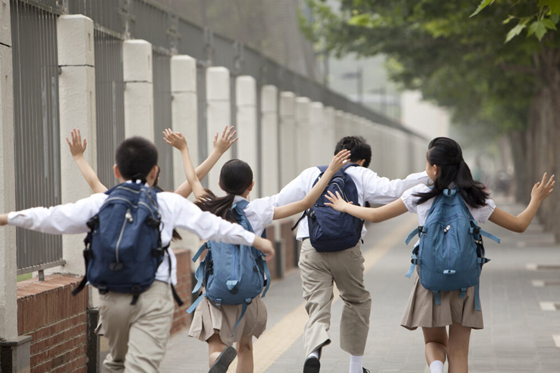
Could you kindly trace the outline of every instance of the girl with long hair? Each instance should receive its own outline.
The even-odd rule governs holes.
[[[531,199],[526,209],[518,215],[514,216],[498,208],[489,196],[482,184],[473,180],[469,167],[464,161],[459,144],[450,138],[439,137],[430,141],[426,164],[426,171],[433,184],[430,186],[418,185],[405,192],[400,199],[379,208],[367,208],[348,204],[337,194],[326,197],[331,201],[330,205],[335,209],[372,222],[379,222],[387,220],[407,212],[417,213],[420,226],[424,225],[435,197],[439,196],[446,189],[456,188],[476,222],[482,223],[490,221],[511,231],[524,232],[533,219],[542,201],[550,195],[555,184],[554,175],[549,178],[544,174],[542,180],[534,185],[531,194]],[[482,311],[476,311],[474,291],[474,287],[468,288],[466,296],[461,297],[460,290],[444,292],[440,292],[440,305],[436,305],[433,291],[423,288],[417,274],[401,325],[410,330],[422,327],[425,343],[425,351],[426,359],[432,373],[443,373],[443,364],[448,360],[450,373],[461,373],[468,372],[468,354],[471,329],[483,329]]]

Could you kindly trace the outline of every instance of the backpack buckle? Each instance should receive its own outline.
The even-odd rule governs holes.
[[[107,293],[108,291],[107,287],[105,286],[107,285],[100,285],[96,288],[98,288],[99,293],[103,295]]]
[[[94,216],[88,220],[86,224],[90,230],[93,230],[98,224],[99,226],[99,217],[100,216],[96,215]]]
[[[162,256],[164,255],[164,251],[161,247],[157,247],[159,248],[152,249],[152,256],[157,258]]]
[[[156,229],[159,228],[161,221],[160,219],[156,219],[150,216],[149,215],[146,219],[146,223],[149,227],[156,228]]]

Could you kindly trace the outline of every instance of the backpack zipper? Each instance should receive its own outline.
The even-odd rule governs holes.
[[[124,219],[120,234],[116,246],[115,250],[116,258],[116,263],[119,263],[119,249],[127,222],[131,223],[133,222],[133,218],[131,214],[130,209],[128,209],[125,215],[125,219]]]
[[[237,246],[233,252],[232,271],[232,280],[238,281],[237,280],[237,262],[239,261],[238,258],[238,251],[241,249],[239,248]]]

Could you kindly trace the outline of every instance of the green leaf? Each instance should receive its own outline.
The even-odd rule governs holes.
[[[541,21],[534,21],[529,28],[528,32],[528,36],[535,34],[539,41],[541,40],[546,33],[547,32],[546,27],[543,22],[543,20],[539,20]]]
[[[476,15],[482,11],[485,8],[490,5],[494,3],[495,0],[482,0],[480,4],[477,8],[474,13],[469,16],[472,17]]]
[[[507,18],[502,22],[504,25],[509,23],[509,22],[517,17],[510,15],[509,14],[508,18]]]
[[[548,6],[549,9],[552,14],[560,14],[560,1],[556,0],[539,0],[539,6],[540,8],[544,8],[544,6]]]
[[[369,14],[361,14],[359,15],[353,16],[348,22],[349,25],[363,27],[368,27],[370,23],[370,18]]]
[[[558,23],[560,20],[560,15],[558,14],[552,14],[552,16],[550,18],[554,24],[558,24]]]
[[[517,25],[508,32],[505,43],[509,42],[512,39],[516,36],[520,34],[526,27],[526,25],[521,23]]]
[[[557,29],[554,23],[551,19],[543,19],[541,21],[546,28],[549,29],[553,30],[557,30]]]

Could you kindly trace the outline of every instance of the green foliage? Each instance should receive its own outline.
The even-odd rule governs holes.
[[[392,79],[408,89],[419,89],[425,98],[450,109],[455,123],[493,129],[488,132],[493,134],[516,129],[524,129],[528,121],[528,110],[536,93],[543,84],[550,84],[541,74],[538,58],[543,48],[557,48],[560,44],[551,3],[560,1],[540,1],[545,4],[540,8],[538,1],[483,0],[473,15],[474,0],[341,0],[341,11],[334,11],[321,0],[307,0],[314,16],[315,29],[320,31],[313,36],[321,41],[323,48],[340,55],[355,53],[361,56],[370,56],[382,53],[389,57],[388,65]],[[534,14],[539,13],[539,9],[548,10],[545,16],[535,21]],[[525,30],[536,37],[515,37]]]

